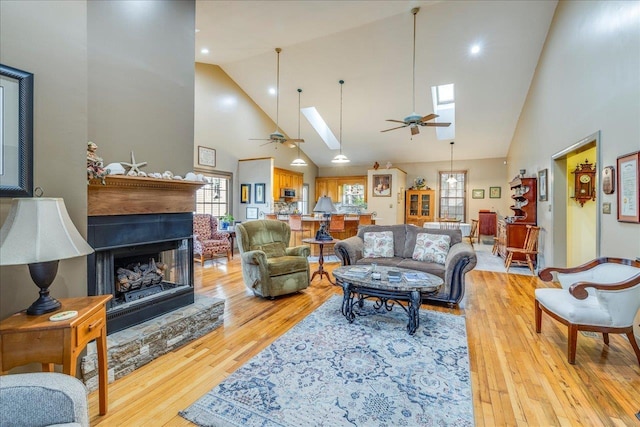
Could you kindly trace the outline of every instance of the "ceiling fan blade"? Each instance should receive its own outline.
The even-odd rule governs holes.
[[[401,123],[405,123],[405,122],[401,120],[387,119],[386,121]]]
[[[287,139],[287,142],[299,143],[303,143],[305,142],[304,139]]]
[[[422,126],[439,127],[447,127],[451,125],[451,123],[441,122],[435,122],[431,123],[421,123]]]
[[[397,129],[403,128],[409,126],[407,125],[403,125],[405,126],[401,126],[388,129],[384,130],[380,131],[382,132],[385,132]]]
[[[265,143],[260,145],[261,146],[267,145],[272,143],[275,141],[267,140],[268,142]]]
[[[261,139],[251,138],[248,140],[264,141],[273,141],[270,139]]]
[[[423,117],[419,120],[420,122],[424,122],[435,119],[435,118],[440,117],[436,114],[432,113]]]
[[[411,135],[413,135],[411,136],[419,134],[419,127],[417,126],[412,126],[410,127],[411,131]]]

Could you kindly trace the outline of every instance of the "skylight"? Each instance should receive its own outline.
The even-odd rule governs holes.
[[[325,143],[329,148],[335,150],[340,148],[340,143],[330,129],[315,107],[308,107],[300,109],[301,111],[312,126]]]
[[[435,127],[437,140],[445,140],[455,138],[455,95],[454,84],[444,84],[446,85],[433,86],[431,87],[434,113],[439,116],[436,120],[436,122],[450,122],[452,126],[446,127]]]

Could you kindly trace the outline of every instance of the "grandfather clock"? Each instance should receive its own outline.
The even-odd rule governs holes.
[[[582,207],[584,203],[590,200],[595,200],[596,196],[595,181],[596,170],[595,165],[588,162],[588,159],[585,159],[585,163],[577,165],[576,170],[572,172],[574,174],[575,182],[575,189],[574,198]]]

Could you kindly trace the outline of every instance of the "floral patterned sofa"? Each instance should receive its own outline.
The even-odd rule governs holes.
[[[225,254],[229,260],[231,256],[231,243],[229,237],[229,233],[218,231],[218,219],[209,214],[194,214],[193,222],[194,244],[194,257],[198,258],[202,265],[206,259],[211,258],[217,254]]]
[[[421,271],[433,274],[442,278],[445,283],[437,294],[423,297],[423,302],[445,303],[451,306],[458,304],[464,296],[465,286],[465,274],[476,266],[477,259],[475,251],[470,244],[463,241],[460,230],[423,229],[414,225],[399,224],[390,226],[376,225],[360,227],[357,235],[336,243],[334,249],[336,254],[341,260],[343,265],[364,265],[374,263],[383,266],[393,266]]]

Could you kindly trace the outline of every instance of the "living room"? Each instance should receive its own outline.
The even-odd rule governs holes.
[[[168,2],[165,10],[154,10],[145,2],[128,2],[128,12],[150,17],[131,26],[123,17],[124,11],[108,7],[102,2],[1,2],[0,7],[1,63],[34,73],[34,186],[43,187],[45,197],[63,197],[75,226],[84,234],[87,227],[86,141],[95,141],[105,161],[131,161],[131,150],[154,171],[172,170],[179,175],[195,169],[198,145],[216,148],[219,170],[235,172],[239,159],[270,155],[279,166],[288,167],[296,151],[263,147],[251,153],[234,151],[234,128],[256,138],[272,133],[275,121],[245,98],[247,106],[238,117],[198,117],[198,95],[221,87],[238,93],[242,91],[219,67],[195,62],[195,2]],[[552,156],[599,130],[599,165],[616,165],[617,157],[638,150],[640,138],[636,117],[640,116],[638,8],[636,2],[601,2],[559,2],[508,150],[502,158],[456,161],[456,167],[484,177],[473,184],[487,188],[494,182],[504,185],[524,168],[529,173],[554,168]],[[612,214],[597,214],[597,254],[634,259],[640,255],[640,227],[636,224],[616,221],[617,192],[598,201],[612,204]],[[0,270],[0,319],[31,304],[35,289],[25,268],[3,266]],[[546,230],[542,246],[546,265],[561,265],[565,257],[557,248],[568,245],[559,241],[566,227],[562,217],[556,216],[557,203],[540,203],[539,225]],[[87,265],[84,257],[63,261],[52,289],[58,297],[86,296]],[[305,181],[312,185],[317,176],[364,174],[372,165],[368,163],[343,169],[310,167],[305,172]],[[422,164],[394,164],[414,176],[450,169],[448,157],[441,161]],[[470,212],[495,207],[506,212],[509,200],[503,195],[501,207],[477,203],[470,206]],[[0,198],[0,220],[7,218],[11,199]],[[629,381],[637,383],[637,365]],[[377,133],[385,123],[371,124]],[[565,344],[559,337],[558,348]]]

